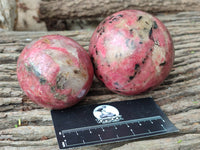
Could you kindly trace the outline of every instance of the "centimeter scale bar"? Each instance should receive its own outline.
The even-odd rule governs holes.
[[[130,138],[134,139],[135,138],[142,137],[164,133],[167,131],[167,130],[164,125],[163,126],[164,121],[161,116],[157,116],[153,117],[145,118],[133,120],[123,121],[117,123],[113,123],[94,126],[85,127],[81,128],[77,128],[70,130],[64,130],[58,133],[63,137],[63,141],[62,144],[63,148],[82,146],[92,144],[98,144],[104,142],[108,142],[125,140]]]
[[[98,105],[99,104],[94,105],[76,106],[67,109],[61,110],[52,110],[51,113],[59,146],[61,150],[62,149],[84,146],[91,145],[115,142],[148,137],[165,134],[169,133],[178,132],[178,130],[170,121],[167,117],[161,110],[158,105],[154,102],[152,98],[142,98],[144,99],[131,100],[116,102],[106,103]]]
[[[139,122],[144,122],[148,121],[152,122],[150,123],[153,124],[153,120],[158,120],[158,119],[162,121],[163,122],[165,122],[162,118],[161,116],[155,116],[153,117],[143,118],[139,119],[124,121],[117,122],[113,123],[98,125],[84,127],[71,129],[66,130],[62,130],[60,134],[62,133],[62,135],[65,134],[73,132],[85,131],[86,130],[90,131],[92,129],[102,128],[119,125],[123,125],[126,124],[128,128],[129,125],[127,124],[138,123],[140,125],[142,124]],[[162,127],[162,124],[161,125]]]

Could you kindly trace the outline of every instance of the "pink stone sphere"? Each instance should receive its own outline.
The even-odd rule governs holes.
[[[161,84],[168,75],[173,65],[174,57],[174,52],[173,43],[170,35],[167,29],[161,21],[155,17],[145,12],[140,11],[136,10],[125,10],[113,14],[104,19],[98,26],[94,32],[91,38],[89,49],[89,53],[92,61],[95,67],[95,73],[96,77],[104,83],[107,88],[116,93],[124,95],[132,95],[139,94],[148,90],[152,89]]]
[[[74,105],[80,101],[88,92],[93,80],[93,67],[90,58],[88,54],[78,43],[71,39],[67,37],[59,35],[48,35],[40,38],[32,42],[25,47],[22,52],[18,59],[17,66],[17,75],[19,83],[21,87],[27,96],[34,102],[43,107],[51,109],[62,109]]]

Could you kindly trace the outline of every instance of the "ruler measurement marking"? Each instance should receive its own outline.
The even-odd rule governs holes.
[[[89,133],[92,134],[92,132],[89,128]]]
[[[167,130],[162,123],[161,126],[164,130]]]
[[[130,130],[133,135],[135,135],[135,134],[131,128]]]
[[[65,145],[67,146],[68,145],[66,140],[64,140]]]
[[[79,135],[78,131],[83,131],[83,130],[88,129],[89,133],[92,134],[92,133],[95,134],[90,130],[93,129],[101,128],[104,133],[105,131],[106,130],[102,127],[108,127],[112,126],[116,129],[118,129],[116,125],[121,125],[125,124],[130,130],[132,134],[132,135],[125,136],[119,137],[119,136],[117,133],[115,138],[105,139],[103,140],[100,134],[98,134],[98,136],[101,142],[107,141],[108,142],[116,139],[117,140],[123,139],[131,137],[144,136],[146,135],[155,133],[156,134],[161,133],[167,131],[167,130],[162,123],[161,125],[163,129],[162,129],[158,131],[150,131],[148,128],[148,132],[145,133],[135,134],[132,128],[131,130],[129,124],[133,124],[134,126],[134,123],[142,124],[139,121],[135,120],[129,120],[127,121],[123,121],[115,123],[107,124],[103,124],[95,126],[93,126],[83,127],[82,130],[80,130],[80,128],[76,128],[79,130],[73,129],[71,130],[73,131],[68,130],[64,130],[60,132],[59,131],[59,135],[61,134],[63,135],[67,133],[71,133],[75,132],[78,137]],[[69,145],[67,143],[65,138],[64,142],[62,142],[62,145],[64,148],[79,145],[81,145],[81,143],[80,143]],[[149,117],[149,119],[145,118],[144,117],[145,121],[149,121],[152,122],[152,120],[149,120],[153,118],[153,120],[158,120],[158,119],[162,120],[161,116],[156,116],[154,117]],[[90,144],[98,142],[98,139],[97,141],[92,141],[86,143],[89,144]],[[82,145],[86,144],[85,140],[82,140]],[[140,119],[138,119],[142,122],[144,120]]]
[[[123,125],[125,123],[127,127],[128,128],[129,128],[132,134],[133,135],[119,137],[118,133],[117,135],[116,133],[116,138],[112,138],[103,140],[100,134],[98,134],[98,136],[101,142],[105,141],[109,141],[117,139],[121,139],[126,138],[138,136],[144,136],[146,135],[155,133],[156,134],[161,133],[165,131],[167,131],[167,129],[163,126],[165,125],[161,124],[162,129],[158,131],[150,131],[148,128],[148,132],[145,133],[135,134],[132,128],[131,130],[129,125],[130,123],[134,125],[134,123],[137,123],[142,124],[139,122],[134,121],[136,120],[129,120],[127,121],[118,122],[118,124],[114,123],[115,124],[110,123],[112,124],[101,124],[103,125],[92,126],[92,128],[88,130],[90,134],[94,132],[91,131],[91,129],[97,129],[98,127],[102,129],[103,132],[105,132],[105,129],[102,127],[108,127],[114,125],[114,128],[117,129],[118,129],[116,125]],[[62,141],[62,146],[65,147],[69,147],[73,145],[75,146],[76,144],[68,145],[66,139],[65,139],[63,143]],[[63,134],[63,137],[65,137],[64,133],[71,133],[74,131],[65,130],[60,132],[59,131],[59,135]],[[153,118],[155,119],[153,120],[160,120],[158,119],[162,120],[163,119],[159,116],[157,116]],[[98,142],[98,139],[97,141],[93,141],[87,142],[87,144]],[[78,137],[79,135],[78,131],[82,131],[80,130],[76,131],[73,132],[75,132]],[[85,140],[82,140],[82,143],[83,145],[86,144]],[[152,122],[151,120],[147,120],[145,117],[146,121],[148,121]],[[83,130],[86,129],[85,126]],[[80,143],[78,144],[77,145],[78,145],[82,144]],[[91,127],[86,127],[89,128]]]
[[[79,135],[77,131],[76,130],[76,134]]]
[[[128,128],[131,127],[127,124],[126,124]]]
[[[87,143],[85,142],[83,138],[83,144]]]
[[[102,142],[106,141],[104,142],[108,142],[112,140],[118,139],[118,140],[126,138],[138,136],[142,135],[146,135],[149,133],[143,133],[139,134],[135,135],[136,134],[132,135],[130,135],[116,138],[118,137],[115,138],[107,139],[105,139],[103,140],[100,135],[99,133],[98,135],[101,142]],[[77,146],[81,146],[81,143],[77,143],[79,144],[74,144],[68,145],[65,147]],[[92,144],[97,142],[100,140],[95,140],[97,141],[92,141],[86,143],[88,144]],[[153,131],[150,133],[157,133],[165,131],[166,130],[162,130],[158,131]]]
[[[65,142],[62,142],[62,146],[65,147]]]
[[[67,146],[68,145],[67,142],[66,138],[64,141],[64,142]]]
[[[101,128],[104,133],[105,131],[103,127],[102,126]]]
[[[162,120],[161,116],[156,116],[152,117],[144,118],[132,120],[123,121],[112,123],[97,125],[84,127],[80,128],[76,128],[72,129],[62,130],[62,134],[64,134],[68,133],[81,131],[94,129],[99,128],[103,128],[113,126],[125,124],[128,124],[138,122],[147,121],[160,119]]]
[[[102,142],[102,139],[99,133],[98,135],[99,138]]]

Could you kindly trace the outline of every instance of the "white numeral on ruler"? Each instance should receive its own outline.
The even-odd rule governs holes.
[[[62,142],[62,146],[65,147],[65,142]]]

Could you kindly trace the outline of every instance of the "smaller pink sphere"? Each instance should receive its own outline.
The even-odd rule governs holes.
[[[41,106],[52,109],[61,109],[72,106],[77,103],[86,95],[90,88],[93,80],[93,67],[88,54],[78,43],[71,39],[64,36],[58,35],[48,35],[40,38],[32,42],[25,47],[18,59],[17,66],[17,75],[19,83],[21,87],[27,96],[34,102]]]
[[[163,82],[163,81],[168,75],[171,69],[173,64],[174,56],[173,43],[170,35],[167,29],[160,20],[153,16],[147,13],[141,11],[135,10],[125,10],[113,14],[104,19],[98,26],[94,32],[91,39],[89,48],[89,52],[92,60],[95,67],[95,74],[99,80],[101,80],[110,90],[119,94],[126,95],[133,95],[141,93],[153,88],[154,88]]]

